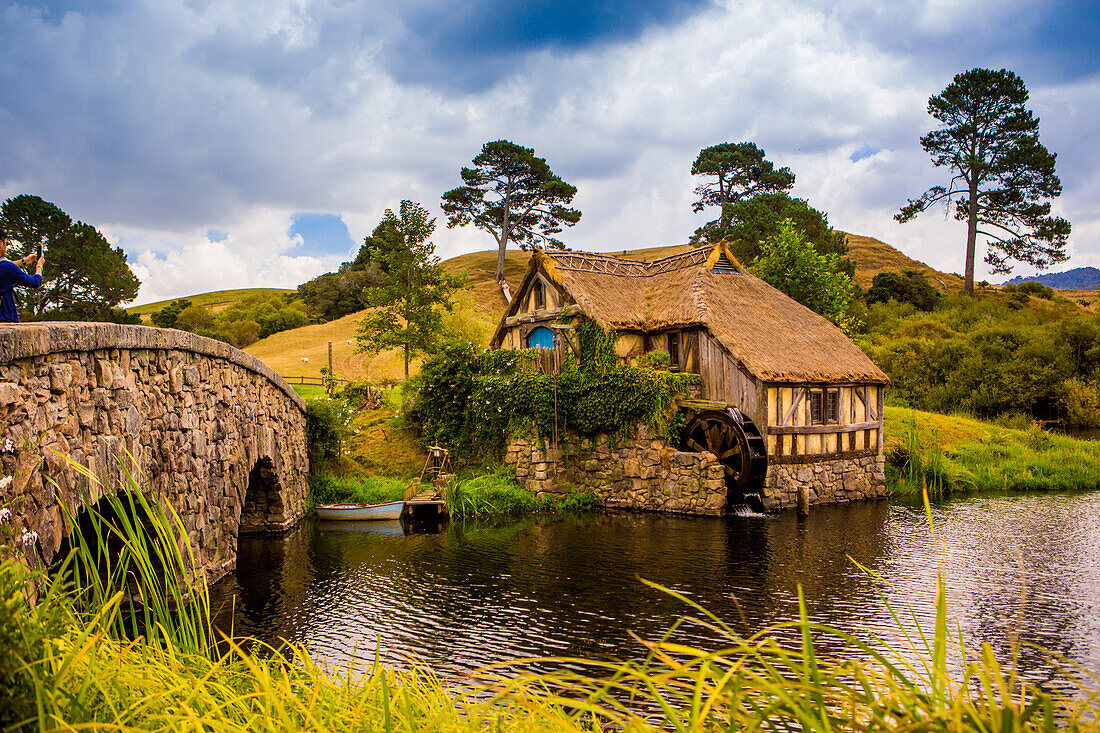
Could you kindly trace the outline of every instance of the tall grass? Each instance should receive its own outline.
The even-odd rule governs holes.
[[[500,467],[493,472],[476,474],[458,481],[446,493],[447,511],[453,517],[512,516],[545,512],[578,512],[590,510],[598,505],[598,498],[592,493],[575,493],[560,497],[547,496],[539,497],[518,484],[509,467]]]
[[[925,485],[933,496],[977,490],[1074,490],[1100,489],[1100,443],[1042,431],[1035,422],[1023,430],[1008,428],[962,416],[950,416],[889,406],[886,411],[886,459],[891,488],[900,493],[918,495]]]
[[[165,629],[157,635],[132,636],[135,628],[119,624],[128,592],[105,583],[83,597],[71,584],[54,581],[36,607],[26,605],[18,589],[28,575],[16,562],[0,562],[0,638],[7,652],[0,659],[7,709],[0,720],[16,728],[123,730],[142,729],[224,731],[310,730],[445,731],[759,730],[764,731],[971,731],[987,733],[1092,729],[1100,718],[1100,679],[1065,663],[1061,681],[1073,690],[1072,697],[1039,688],[1019,677],[1012,659],[998,660],[988,642],[972,652],[951,630],[942,568],[934,589],[935,619],[931,629],[881,596],[895,623],[889,629],[853,631],[814,623],[799,592],[800,619],[744,635],[681,593],[648,583],[682,602],[690,612],[658,640],[638,640],[645,656],[623,662],[581,659],[519,660],[487,668],[462,685],[444,683],[427,668],[387,669],[376,660],[365,667],[326,665],[295,644],[276,649],[226,640],[215,648],[171,625],[183,598],[145,569],[174,560],[154,553],[177,548],[175,568],[182,571],[190,554],[177,516],[137,500],[112,507],[146,514],[148,522],[103,521],[103,533],[117,532],[127,543],[126,573],[130,571],[150,612],[145,627]],[[676,631],[688,624],[704,627],[716,641],[709,650],[677,643]],[[90,573],[102,565],[90,542],[76,544],[71,562]],[[193,605],[200,626],[208,628],[209,606]],[[839,642],[840,653],[822,654],[822,640]],[[159,540],[142,544],[134,535],[151,530]]]
[[[144,637],[147,643],[199,653],[208,652],[214,639],[210,622],[210,604],[205,577],[197,570],[194,553],[179,515],[164,501],[151,500],[143,491],[123,460],[119,460],[122,476],[118,487],[108,486],[80,464],[67,457],[70,468],[89,480],[82,522],[64,507],[73,547],[53,571],[54,583],[66,590],[75,614],[98,616],[117,601],[118,611],[102,617],[116,637]],[[99,502],[92,502],[92,496],[102,496]]]
[[[402,500],[410,482],[402,479],[379,476],[371,476],[359,478],[322,473],[310,476],[306,510],[311,513],[318,505],[340,503],[356,503],[367,504],[382,503]]]

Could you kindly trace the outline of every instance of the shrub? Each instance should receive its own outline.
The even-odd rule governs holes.
[[[1065,423],[1071,427],[1090,428],[1100,428],[1100,390],[1096,383],[1089,384],[1075,377],[1065,380],[1062,384],[1062,400],[1065,411]]]
[[[671,364],[671,358],[669,352],[662,350],[655,350],[640,355],[635,361],[637,366],[661,369],[668,369]]]
[[[557,377],[523,369],[530,355],[518,350],[493,350],[478,352],[469,347],[449,347],[427,361],[422,368],[423,383],[411,415],[420,423],[423,440],[428,444],[447,446],[460,461],[499,460],[508,433],[529,430],[540,436],[550,436],[554,430],[574,429],[583,434],[618,433],[643,421],[657,428],[666,418],[675,395],[685,393],[697,376],[620,365],[614,351],[614,335],[605,332],[588,320],[577,327],[581,359],[566,358]]]
[[[1017,291],[1023,293],[1047,300],[1052,300],[1054,297],[1054,291],[1052,288],[1035,281],[1029,281],[1021,283],[1017,286]]]
[[[306,413],[307,425],[306,429],[308,453],[312,471],[316,472],[332,464],[341,454],[344,443],[348,436],[348,427],[353,413],[347,403],[340,399],[316,398],[307,401],[307,409]]]
[[[867,291],[866,300],[868,304],[881,303],[893,300],[899,303],[908,303],[923,311],[931,311],[942,299],[942,294],[928,282],[924,273],[912,270],[907,270],[900,273],[882,272],[874,276],[871,288]]]

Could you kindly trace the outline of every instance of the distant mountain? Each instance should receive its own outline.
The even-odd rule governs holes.
[[[1055,289],[1082,290],[1096,290],[1100,284],[1100,269],[1093,267],[1082,267],[1063,272],[1029,276],[1018,276],[1002,284],[1017,284],[1034,281]]]

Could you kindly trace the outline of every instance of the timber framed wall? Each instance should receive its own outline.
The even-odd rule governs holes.
[[[769,463],[803,463],[827,459],[879,456],[882,452],[883,385],[871,383],[820,385],[771,383],[767,388],[767,438]]]

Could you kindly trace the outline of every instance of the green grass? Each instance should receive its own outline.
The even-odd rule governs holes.
[[[319,385],[297,384],[291,384],[292,389],[300,396],[304,399],[310,399],[326,397],[327,393],[324,386]]]
[[[234,304],[250,297],[292,293],[294,289],[270,288],[245,288],[239,289],[223,290],[181,297],[189,300],[196,305],[219,308],[227,308]],[[131,306],[125,309],[129,313],[135,313],[144,316],[160,310],[178,298],[171,299]]]
[[[408,480],[378,476],[355,477],[326,474],[315,474],[310,477],[309,482],[310,491],[307,501],[307,511],[312,511],[316,506],[324,504],[349,503],[374,504],[401,500],[409,486]]]
[[[885,416],[887,437],[885,451],[892,486],[901,493],[918,493],[924,484],[935,496],[967,491],[1000,490],[1077,490],[1100,489],[1100,443],[1042,431],[1034,424],[1023,430],[999,426],[967,417],[943,415],[887,405]]]
[[[517,483],[510,468],[501,467],[494,471],[475,475],[457,481],[449,490],[446,497],[448,513],[453,517],[476,517],[530,514],[542,512],[577,512],[591,510],[599,504],[595,494],[573,494],[563,497],[538,497]]]

